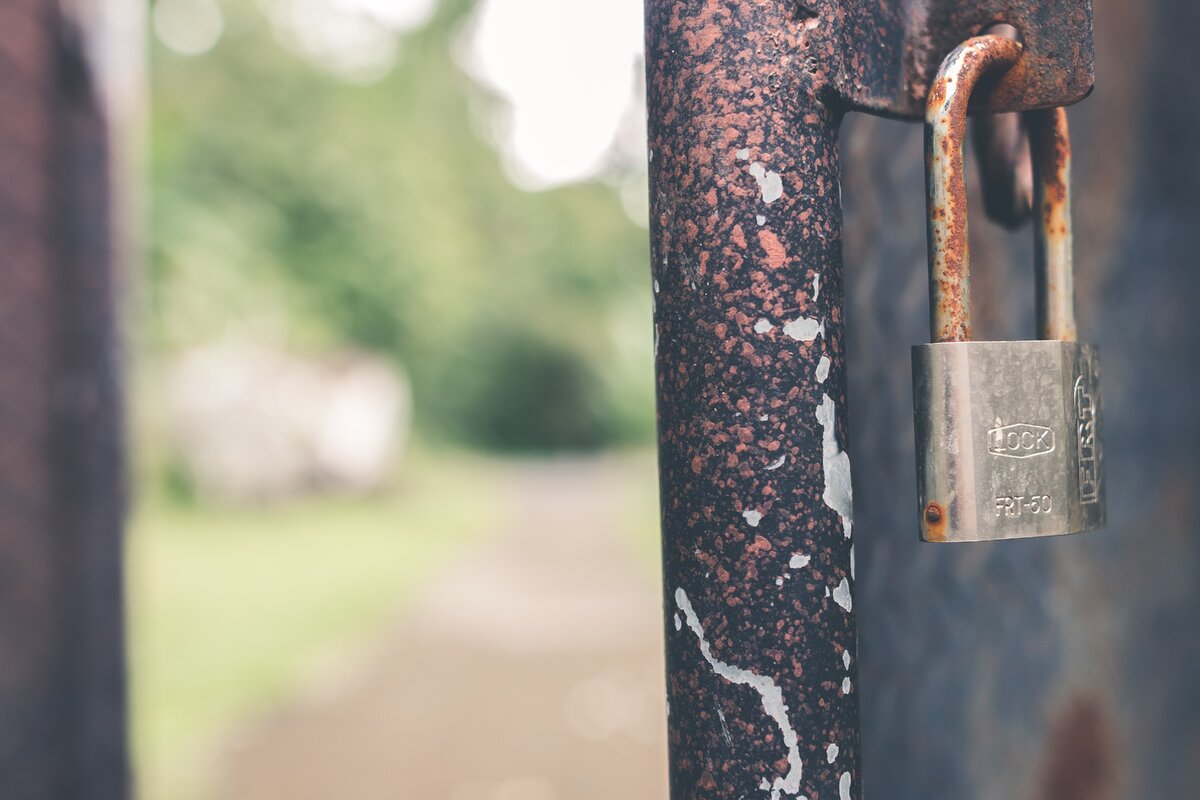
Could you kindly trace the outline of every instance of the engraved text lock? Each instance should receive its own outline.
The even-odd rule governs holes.
[[[932,342],[912,348],[919,517],[922,539],[937,542],[976,541],[1059,535],[1095,529],[1105,524],[1105,496],[1097,352],[1093,346],[1077,344],[1074,318],[1069,185],[1070,154],[1065,110],[1055,109],[1027,113],[1034,167],[1037,310],[1039,341],[971,342],[968,281],[967,216],[962,146],[969,95],[978,76],[1011,64],[1020,47],[1005,49],[999,57],[974,44],[992,36],[969,41],[947,58],[930,93],[926,119]]]

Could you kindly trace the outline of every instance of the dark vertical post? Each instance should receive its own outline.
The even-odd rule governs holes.
[[[651,207],[672,798],[860,798],[857,672],[850,468],[847,453],[837,112],[823,101],[835,59],[828,30],[838,9],[764,0],[722,4],[699,0],[648,0],[646,7]]]
[[[0,7],[0,216],[0,496],[0,796],[25,800],[127,797],[129,787],[126,741],[120,541],[123,485],[119,417],[119,374],[113,308],[110,178],[106,125],[80,34],[62,14],[67,5],[49,0],[6,0]]]

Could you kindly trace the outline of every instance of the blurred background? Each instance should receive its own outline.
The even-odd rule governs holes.
[[[159,0],[148,7],[147,252],[128,292],[134,508],[128,553],[134,757],[142,798],[395,797],[528,800],[626,795],[632,780],[660,795],[666,781],[656,576],[657,526],[640,1],[598,5],[521,0]],[[616,762],[629,774],[606,778]]]

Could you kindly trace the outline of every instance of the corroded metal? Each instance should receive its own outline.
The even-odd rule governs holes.
[[[671,793],[673,798],[860,798],[857,657],[853,596],[852,514],[844,381],[838,122],[828,91],[838,8],[755,2],[716,4],[699,0],[650,0],[646,6],[652,249],[658,398]]]
[[[992,113],[1068,105],[1086,97],[1094,84],[1092,14],[1091,0],[873,0],[840,4],[837,25],[839,66],[836,72],[836,89],[854,108],[891,116],[920,118],[925,106],[926,94],[945,55],[962,42],[998,24],[1009,24],[1017,30],[1026,50],[1013,68],[1000,77],[992,90],[976,98],[976,111]],[[820,7],[817,2],[801,3],[799,8]]]
[[[1018,61],[1021,47],[1004,37],[988,35],[965,42],[948,56],[930,93],[926,117],[927,219],[929,245],[931,340],[937,342],[971,340],[970,281],[964,145],[968,107],[973,89],[981,79]],[[1073,242],[1069,185],[1071,156],[1066,109],[1056,108],[1026,112],[1024,127],[1028,129],[1034,176],[1036,297],[1039,338],[1075,341],[1077,336],[1074,312]]]
[[[1077,336],[1074,306],[1073,243],[1070,184],[1071,152],[1066,109],[1057,108],[1028,113],[1035,177],[1035,282],[1038,338],[1074,342]]]
[[[929,95],[926,128],[927,196],[932,343],[913,347],[913,369],[919,526],[923,540],[939,542],[978,541],[1059,535],[1097,529],[1106,523],[1098,359],[1094,348],[1075,342],[1072,278],[1068,136],[1064,109],[1028,112],[1036,164],[1038,323],[1046,341],[971,342],[967,195],[963,154],[967,103],[980,77],[1015,62],[1020,48],[1006,37],[984,36],[969,41],[948,56]]]
[[[907,343],[927,337],[924,205],[912,201],[922,191],[921,134],[915,127],[860,115],[848,117],[843,134],[849,385],[854,466],[865,795],[890,800],[1134,800],[1200,797],[1200,697],[1194,689],[1200,669],[1200,482],[1200,422],[1192,399],[1200,394],[1200,274],[1195,264],[1200,247],[1200,161],[1193,154],[1200,137],[1200,107],[1187,76],[1200,73],[1200,48],[1193,46],[1200,5],[1188,0],[1096,0],[1098,87],[1086,102],[1070,109],[1078,319],[1104,352],[1105,442],[1110,457],[1109,528],[1091,535],[954,547],[928,546],[912,535],[911,375]],[[1009,234],[976,218],[971,228],[977,337],[1024,338],[1035,328],[1029,236]],[[972,205],[979,207],[982,187],[973,173],[968,178]]]
[[[845,109],[899,116],[919,116],[935,69],[955,44],[998,23],[1012,22],[1027,48],[1006,41],[1008,70],[977,97],[972,111],[995,112],[1067,104],[1086,96],[1092,83],[1090,3],[990,2],[845,3],[833,2],[715,4],[704,0],[648,0],[646,9],[652,242],[659,420],[672,797],[860,797],[852,591],[854,587],[841,309],[840,204],[837,129]],[[1022,215],[1020,191],[1029,178],[1013,182],[1014,216]]]
[[[999,35],[986,35],[967,40],[946,57],[928,94],[925,126],[929,255],[931,340],[935,342],[966,341],[971,339],[968,228],[963,144],[965,139],[968,106],[976,84],[986,76],[1009,68],[1020,58],[1022,46]]]

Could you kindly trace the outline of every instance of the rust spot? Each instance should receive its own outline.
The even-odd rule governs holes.
[[[761,229],[758,233],[758,237],[761,245],[766,253],[766,260],[768,265],[773,269],[779,269],[783,267],[788,259],[783,245],[775,234],[767,229]]]
[[[761,535],[756,535],[754,542],[747,547],[747,551],[752,555],[757,556],[762,556],[770,552],[772,548],[770,541]]]
[[[1108,800],[1115,796],[1116,768],[1113,738],[1102,707],[1095,698],[1079,697],[1070,703],[1053,724],[1038,797],[1042,800]]]
[[[924,538],[929,541],[942,542],[946,541],[946,526],[947,512],[943,506],[931,500],[926,507],[923,515],[924,523]]]

